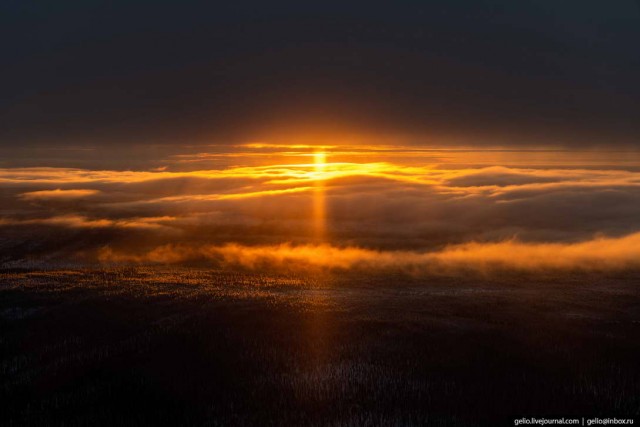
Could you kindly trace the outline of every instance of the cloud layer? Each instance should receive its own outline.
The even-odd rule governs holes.
[[[469,243],[449,246],[439,251],[427,252],[399,250],[395,251],[383,251],[352,247],[337,247],[326,244],[314,245],[294,245],[286,244],[267,246],[246,246],[235,244],[228,244],[220,246],[164,245],[142,253],[117,252],[109,248],[102,248],[97,255],[101,262],[132,263],[150,263],[171,264],[198,261],[207,261],[216,266],[239,266],[252,269],[268,267],[295,269],[319,268],[324,269],[395,269],[416,273],[428,273],[466,271],[476,271],[489,272],[498,269],[506,269],[530,271],[551,270],[618,270],[640,267],[640,232],[619,238],[599,238],[577,243],[525,243],[512,240],[493,243]]]
[[[640,212],[640,164],[620,161],[620,153],[413,150],[409,147],[324,147],[253,144],[209,152],[196,152],[153,159],[154,167],[130,170],[59,167],[9,167],[0,169],[0,229],[0,258],[5,261],[25,259],[93,259],[138,262],[184,262],[199,258],[247,266],[257,263],[278,264],[287,261],[330,268],[353,268],[357,266],[483,268],[503,266],[518,268],[635,268]]]

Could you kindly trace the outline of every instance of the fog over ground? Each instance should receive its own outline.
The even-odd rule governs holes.
[[[146,153],[133,168],[109,168],[108,153],[70,149],[57,167],[51,157],[27,161],[19,156],[0,170],[2,237],[0,255],[6,264],[58,261],[76,262],[179,263],[195,261],[213,264],[236,264],[253,268],[265,265],[303,265],[321,268],[400,268],[414,271],[508,268],[530,269],[547,268],[636,268],[640,257],[640,158],[637,152],[430,149],[399,146],[286,146],[257,143],[212,148],[196,147],[188,151]],[[127,153],[119,152],[117,158],[128,159]]]

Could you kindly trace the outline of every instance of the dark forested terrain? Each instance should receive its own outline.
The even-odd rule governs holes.
[[[0,275],[0,391],[2,426],[72,426],[169,425],[174,426],[267,425],[513,425],[513,418],[527,416],[638,416],[640,409],[640,276],[635,273],[575,273],[562,275],[522,274],[422,277],[385,273],[367,275],[346,273],[294,274],[151,268],[87,270],[4,270]]]

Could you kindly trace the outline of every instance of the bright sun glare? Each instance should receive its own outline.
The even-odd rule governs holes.
[[[317,152],[315,153],[314,154],[314,158],[315,168],[317,172],[322,172],[326,166],[326,153],[324,152]]]

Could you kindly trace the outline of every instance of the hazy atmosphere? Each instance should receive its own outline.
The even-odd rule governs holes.
[[[317,146],[253,143],[244,145],[191,147],[186,154],[159,153],[149,148],[133,155],[127,147],[112,153],[100,148],[68,149],[55,167],[45,165],[49,159],[28,159],[34,166],[0,168],[0,186],[3,190],[2,253],[5,262],[15,266],[51,262],[128,262],[177,263],[185,261],[205,261],[259,267],[262,263],[344,268],[363,266],[423,270],[507,267],[530,269],[542,268],[617,269],[639,267],[640,153],[632,151],[440,149],[394,146]],[[100,161],[116,163],[134,156],[142,157],[135,169],[105,169]]]
[[[640,413],[640,4],[636,1],[542,0],[298,1],[2,0],[0,7],[0,396],[0,425],[9,427],[220,426],[346,427],[419,426],[632,425]]]

